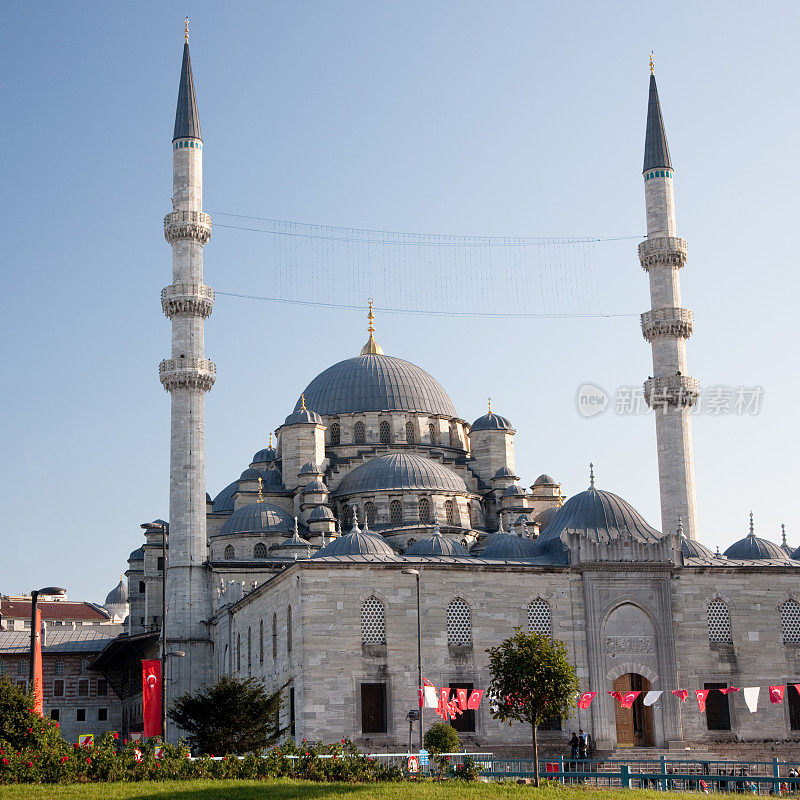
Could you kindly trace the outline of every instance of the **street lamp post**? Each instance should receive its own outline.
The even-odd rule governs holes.
[[[39,595],[54,596],[64,596],[67,591],[63,588],[50,586],[37,590],[31,591],[31,625],[29,664],[29,689],[34,689],[34,654],[37,634],[36,613]]]
[[[420,572],[416,569],[403,569],[402,574],[414,576],[416,581],[417,617],[418,681],[418,689],[423,692],[423,697],[419,707],[419,744],[420,752],[423,748],[424,724],[423,725],[424,694],[422,672],[422,648],[421,625],[420,581]]]

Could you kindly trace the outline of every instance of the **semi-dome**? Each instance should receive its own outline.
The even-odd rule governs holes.
[[[371,460],[357,468],[344,477],[333,494],[339,496],[368,492],[403,490],[418,490],[466,493],[468,489],[463,479],[457,474],[439,463],[415,454],[403,453],[383,456]]]
[[[746,537],[736,542],[724,551],[724,555],[730,559],[751,560],[759,560],[768,559],[786,561],[791,559],[782,548],[775,543],[756,536],[754,530],[753,516],[751,512],[750,519],[750,530]]]
[[[697,541],[682,537],[681,542],[681,551],[685,558],[701,558],[706,559],[714,557],[714,553],[708,547]]]
[[[106,597],[104,605],[106,606],[113,605],[123,605],[128,602],[128,589],[122,577],[115,588],[110,591]]]
[[[533,485],[534,487],[543,486],[558,486],[557,482],[548,474],[542,474],[536,478]]]
[[[431,557],[438,556],[461,557],[468,557],[469,553],[463,545],[457,542],[453,541],[442,535],[438,528],[433,535],[419,540],[415,542],[407,548],[403,555],[406,556],[420,556]]]
[[[452,402],[442,387],[432,376],[416,365],[398,358],[377,353],[370,353],[342,361],[328,368],[311,381],[304,393],[306,406],[323,415],[332,415],[355,412],[378,411],[394,411],[417,412],[453,417],[457,416]],[[302,406],[298,401],[296,411]]]
[[[219,535],[250,534],[289,532],[294,531],[294,518],[287,512],[277,506],[267,502],[257,502],[242,507],[234,511],[222,527]]]
[[[373,556],[381,558],[395,558],[394,550],[383,537],[377,534],[369,532],[363,532],[355,527],[350,533],[340,536],[310,557],[314,559],[329,556]]]
[[[335,517],[332,511],[326,506],[316,506],[311,512],[308,518],[309,522],[320,521],[335,521]]]
[[[491,430],[514,431],[513,426],[510,420],[502,416],[490,412],[480,417],[474,421],[471,427],[471,432]]]
[[[507,560],[532,558],[537,554],[534,542],[529,539],[510,533],[498,533],[493,535],[480,556],[486,559]]]

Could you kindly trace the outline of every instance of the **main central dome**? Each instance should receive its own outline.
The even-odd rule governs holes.
[[[382,354],[369,353],[345,360],[333,365],[314,378],[304,391],[305,407],[321,415],[332,415],[355,412],[380,411],[397,411],[416,412],[453,417],[457,416],[454,405],[441,385],[432,376],[416,365],[398,358]],[[300,400],[294,410],[301,408]]]

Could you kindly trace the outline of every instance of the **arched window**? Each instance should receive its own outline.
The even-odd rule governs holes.
[[[287,653],[292,651],[293,642],[292,639],[292,607],[289,605],[287,608],[287,616],[286,614],[287,626],[286,640],[287,648]]]
[[[527,610],[528,626],[529,632],[535,632],[543,635],[552,636],[552,618],[550,605],[541,598],[537,598],[529,604]]]
[[[380,443],[385,444],[391,444],[391,433],[389,421],[385,421],[381,421],[379,428],[379,437]]]
[[[713,643],[732,643],[732,638],[730,614],[728,607],[721,599],[715,599],[709,603],[707,611],[708,613],[709,641]]]
[[[240,636],[241,635],[237,634],[236,647],[236,668],[237,672],[241,670],[241,643]]]
[[[471,528],[475,526],[473,514],[473,508],[472,504],[467,503],[467,513],[468,523]]]
[[[252,661],[251,638],[251,629],[252,628],[248,627],[247,636],[247,663],[248,675],[250,675],[252,671]]]
[[[784,644],[791,644],[800,643],[800,605],[794,600],[790,599],[783,603],[780,608],[783,637]]]
[[[255,545],[254,550],[254,558],[267,558],[268,552],[266,544],[262,542],[260,542]]]
[[[402,504],[400,500],[392,500],[390,504],[390,523],[393,525],[399,525],[403,523],[403,515]]]
[[[361,632],[362,644],[386,644],[385,617],[384,605],[376,597],[371,597],[364,601],[361,610]]]
[[[357,421],[354,426],[354,444],[365,444],[366,440],[366,431],[364,423],[360,421]]]
[[[264,629],[263,618],[259,625],[259,664],[263,666],[264,660]]]
[[[375,525],[376,521],[376,511],[375,506],[373,502],[366,502],[364,506],[364,513],[367,525],[371,527]]]
[[[412,421],[408,421],[405,426],[406,438],[406,443],[415,443],[415,436],[414,425]]]
[[[339,423],[332,423],[330,431],[330,441],[331,445],[339,445],[341,441],[341,431]]]
[[[235,551],[233,545],[227,545],[224,550],[224,560],[233,560],[235,557]]]
[[[455,598],[449,605],[447,611],[447,626],[448,644],[456,646],[464,646],[472,644],[471,628],[471,612],[469,607],[463,599],[459,598]]]
[[[421,523],[429,524],[431,520],[430,505],[430,500],[426,497],[421,497],[418,501],[419,519]]]
[[[444,506],[445,504],[445,513],[446,523],[449,525],[455,525],[455,519],[454,504],[452,500],[446,500]]]
[[[276,614],[274,612],[272,623],[272,656],[274,662],[277,658],[278,642],[277,619]]]
[[[230,672],[229,657],[229,651],[228,644],[225,644],[223,658],[223,672],[227,674]]]
[[[450,447],[457,448],[460,444],[458,435],[457,430],[455,426],[451,426],[449,430],[449,443]]]
[[[433,423],[429,423],[428,427],[429,433],[430,443],[434,445],[439,444],[438,427]]]

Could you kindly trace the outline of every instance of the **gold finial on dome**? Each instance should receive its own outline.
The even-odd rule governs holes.
[[[305,411],[306,409],[304,393],[302,393],[301,396],[301,410]]]
[[[488,416],[492,416],[492,410],[491,397],[488,397]]]
[[[374,338],[374,320],[375,316],[373,310],[373,298],[368,298],[369,310],[368,315],[369,324],[368,329],[369,335],[369,339],[362,349],[360,355],[376,354],[383,354],[383,350],[377,343]]]
[[[273,448],[273,444],[272,439],[273,435],[272,432],[270,432],[269,437],[269,448]]]
[[[262,495],[263,485],[263,480],[259,475],[258,480],[258,496],[257,503],[264,503],[263,493]]]
[[[564,497],[562,493],[561,486],[560,482],[558,485],[558,491],[557,502],[559,509],[564,503]]]
[[[650,72],[651,75],[654,75],[654,51],[650,50],[650,58],[649,62]]]
[[[185,19],[185,29],[184,33],[185,39],[185,43],[188,43],[189,39],[189,20],[188,15]]]

